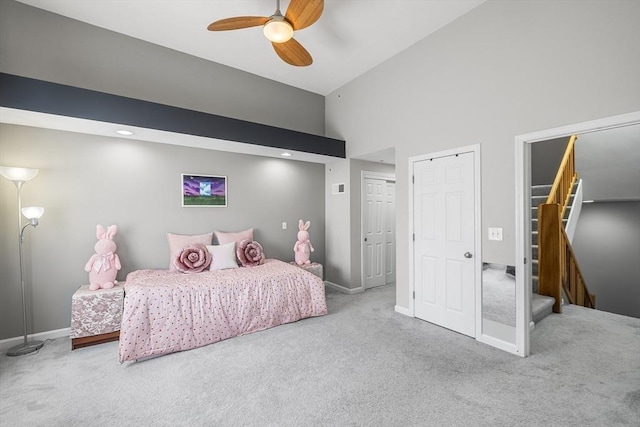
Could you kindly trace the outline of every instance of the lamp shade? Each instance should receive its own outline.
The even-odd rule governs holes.
[[[22,213],[26,218],[30,220],[33,219],[37,219],[41,218],[44,213],[44,208],[42,207],[35,207],[31,206],[33,207],[25,207],[21,209]]]
[[[272,42],[277,43],[283,43],[291,39],[293,35],[293,28],[287,21],[280,17],[275,17],[266,23],[263,28],[263,32],[266,38]]]
[[[36,177],[38,173],[38,169],[27,168],[17,167],[10,167],[0,166],[0,175],[14,182],[18,181],[25,182],[30,180]]]

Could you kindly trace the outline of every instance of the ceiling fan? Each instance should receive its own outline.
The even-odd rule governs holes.
[[[210,31],[219,31],[232,30],[253,27],[262,25],[265,37],[271,41],[275,51],[282,60],[291,65],[298,66],[307,66],[312,64],[313,60],[308,51],[298,42],[293,37],[293,32],[308,27],[317,21],[323,12],[324,0],[291,0],[284,17],[280,10],[280,0],[276,0],[276,10],[274,14],[268,17],[252,16],[243,16],[219,20],[212,23],[206,28]]]

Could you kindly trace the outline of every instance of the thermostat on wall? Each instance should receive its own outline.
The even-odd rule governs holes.
[[[335,183],[333,184],[332,185],[332,194],[344,194],[345,192],[345,184],[343,183]]]

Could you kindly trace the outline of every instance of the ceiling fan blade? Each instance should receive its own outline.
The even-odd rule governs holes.
[[[216,21],[210,24],[207,28],[210,31],[219,31],[232,30],[252,27],[264,25],[270,18],[266,17],[252,16],[243,16],[237,17],[224,19]]]
[[[272,43],[274,49],[279,57],[288,64],[295,66],[307,66],[313,64],[313,59],[307,50],[299,43],[294,39],[290,39],[289,41],[282,43]]]
[[[285,17],[291,24],[294,30],[299,30],[308,27],[317,21],[320,17],[323,11],[324,5],[324,0],[291,0],[286,13]]]

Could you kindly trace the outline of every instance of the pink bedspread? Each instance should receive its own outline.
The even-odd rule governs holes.
[[[271,259],[261,266],[187,274],[165,270],[138,270],[127,275],[125,287],[125,297],[119,345],[119,358],[120,362],[196,348],[232,337],[250,333],[309,317],[327,314],[323,280],[300,268],[281,261]]]

